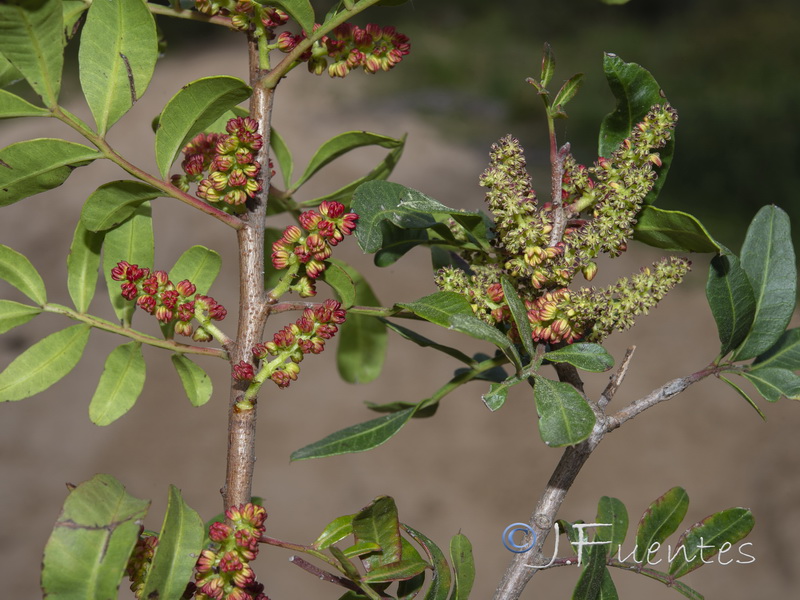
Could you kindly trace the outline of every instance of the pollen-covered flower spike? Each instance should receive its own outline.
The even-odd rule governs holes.
[[[197,590],[195,597],[202,600],[269,600],[263,593],[264,586],[256,581],[254,572],[249,563],[257,557],[259,540],[264,533],[267,514],[264,508],[250,503],[227,509],[226,517],[232,525],[221,522],[214,522],[209,529],[209,546],[202,551],[195,567],[195,583]]]
[[[126,300],[135,301],[137,306],[155,317],[162,324],[172,324],[176,333],[187,337],[192,336],[195,341],[210,341],[214,337],[204,326],[208,326],[211,320],[223,320],[228,311],[213,298],[196,293],[196,285],[187,280],[183,280],[174,285],[165,271],[152,271],[121,260],[111,271],[111,279],[121,282],[121,294]],[[198,319],[201,325],[196,331],[191,323],[193,319]]]

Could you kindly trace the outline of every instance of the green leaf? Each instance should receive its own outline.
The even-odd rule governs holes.
[[[414,331],[389,321],[384,320],[384,322],[389,329],[397,333],[402,337],[422,347],[430,347],[446,354],[466,364],[471,365],[475,362],[473,359],[457,349],[437,343]]]
[[[67,261],[67,283],[70,296],[78,312],[85,313],[88,309],[94,296],[99,272],[100,256],[104,238],[104,233],[93,232],[86,229],[81,221],[78,221],[74,234]]]
[[[774,345],[764,353],[758,356],[752,364],[751,371],[757,369],[769,367],[770,368],[779,368],[788,369],[793,371],[800,370],[800,328],[795,328],[785,331]]]
[[[173,354],[171,357],[172,362],[180,378],[184,389],[191,404],[196,407],[206,404],[211,398],[213,391],[212,381],[203,369],[183,355]]]
[[[356,288],[352,279],[346,270],[342,266],[342,262],[334,259],[329,259],[329,263],[322,275],[320,279],[330,286],[336,293],[344,309],[349,308],[355,304],[356,300]]]
[[[606,561],[608,547],[604,545],[596,545],[591,547],[588,553],[588,558],[581,572],[572,596],[572,600],[596,600],[599,596],[600,590],[607,572]]]
[[[316,173],[325,166],[337,158],[357,148],[368,146],[377,146],[391,149],[403,146],[403,140],[364,131],[350,131],[338,135],[322,144],[312,157],[305,171],[301,176],[290,188],[291,193],[296,191]]]
[[[656,543],[660,545],[676,530],[685,516],[688,509],[689,499],[685,490],[680,487],[674,487],[653,502],[645,512],[640,520],[637,532],[634,561],[639,562],[646,560],[648,552]]]
[[[609,86],[617,101],[617,107],[603,119],[600,130],[598,155],[609,158],[613,152],[631,132],[633,127],[642,120],[649,110],[656,104],[664,104],[666,100],[660,87],[649,71],[634,63],[626,63],[615,54],[605,53],[603,63],[603,68]],[[645,199],[644,204],[652,204],[657,197],[664,183],[673,158],[675,143],[674,133],[664,148],[659,150],[662,166],[653,170],[659,175],[652,189]]]
[[[671,251],[698,252],[719,252],[721,248],[704,227],[694,216],[684,212],[672,210],[663,210],[646,204],[637,216],[637,221],[634,227],[634,239],[653,247]]]
[[[583,75],[584,74],[580,73],[573,76],[563,84],[553,101],[550,111],[552,116],[559,116],[563,115],[563,106],[569,102],[577,93],[582,83]]]
[[[602,496],[598,503],[597,516],[596,523],[611,525],[606,527],[596,527],[595,541],[608,541],[612,543],[607,547],[609,556],[614,556],[626,537],[629,522],[628,515],[625,505],[617,498]]]
[[[23,75],[0,53],[0,87],[4,87],[10,84],[18,81],[24,79]]]
[[[351,209],[359,215],[359,222],[355,233],[360,246],[365,253],[375,253],[384,246],[384,221],[404,229],[423,229],[432,227],[444,219],[461,215],[480,215],[480,213],[453,209],[447,207],[420,192],[392,182],[380,181],[371,181],[359,186],[354,195]]]
[[[326,526],[320,535],[311,546],[318,550],[323,550],[343,539],[353,533],[353,520],[356,515],[352,514],[338,517]]]
[[[119,261],[125,261],[143,268],[153,268],[154,254],[154,242],[151,210],[149,201],[139,206],[131,217],[119,226],[106,232],[103,250],[103,268],[111,303],[119,320],[126,326],[130,324],[135,307],[135,302],[126,300],[122,297],[120,283],[111,279],[111,271]]]
[[[448,600],[467,600],[473,587],[475,572],[474,560],[472,550],[472,544],[465,535],[459,533],[451,538],[449,551],[454,573],[453,587]]]
[[[0,52],[24,77],[48,107],[56,107],[60,90],[65,40],[61,0],[40,0],[15,3],[0,3]]]
[[[792,371],[787,369],[770,367],[765,367],[754,370],[741,372],[741,375],[750,381],[761,395],[769,402],[775,402],[784,397],[790,399],[796,400],[800,399],[800,377]]]
[[[530,323],[525,306],[513,284],[507,277],[501,276],[501,283],[505,299],[508,305],[517,328],[523,346],[529,357],[533,357],[535,353]]]
[[[202,549],[205,534],[203,522],[198,513],[188,506],[183,499],[179,489],[170,484],[168,505],[153,558],[152,565],[147,573],[140,598],[154,598],[165,600],[182,598],[188,583],[192,578],[197,559]]]
[[[80,324],[72,326],[48,336],[38,342],[16,357],[0,375],[0,402],[20,400],[34,395],[48,388],[69,373],[81,358],[91,329],[89,326]]]
[[[405,229],[398,227],[385,220],[382,225],[383,231],[383,247],[375,253],[374,262],[377,267],[386,267],[393,264],[411,250],[420,245],[428,245],[434,248],[435,242],[431,238],[427,230],[423,229]]]
[[[381,583],[389,583],[402,580],[408,580],[424,572],[424,570],[430,566],[418,554],[411,558],[405,558],[395,563],[378,566],[362,577],[362,581],[370,584]],[[404,544],[413,549],[411,545],[403,539],[400,539]]]
[[[8,331],[29,321],[42,312],[40,308],[31,306],[8,300],[0,300],[0,335]]]
[[[96,159],[102,157],[102,153],[83,145],[58,139],[45,139],[27,140],[12,144],[0,150],[0,206],[7,206],[25,198],[60,186],[76,167],[87,165]]]
[[[756,215],[750,225],[741,252],[741,264],[748,277],[754,293],[756,307],[754,322],[744,342],[734,351],[733,360],[744,360],[755,357],[772,347],[784,332],[793,314],[796,302],[797,275],[794,250],[791,241],[789,216],[777,206],[764,206]]]
[[[81,35],[79,58],[81,86],[97,126],[97,133],[102,136],[119,118],[123,116],[144,93],[150,82],[158,55],[158,42],[154,17],[142,0],[118,0],[114,2],[93,2],[89,9]]]
[[[435,543],[420,532],[405,524],[400,525],[424,550],[433,568],[431,583],[423,600],[447,600],[452,580],[449,566],[443,552],[440,549]]]
[[[603,372],[612,368],[614,364],[614,359],[601,345],[592,343],[575,343],[553,351],[548,352],[543,356],[546,360],[556,363],[561,363],[565,362],[585,371],[594,372]]]
[[[289,188],[293,171],[293,160],[291,152],[283,139],[273,127],[270,136],[270,144],[282,175],[285,188]]]
[[[575,388],[566,383],[553,381],[534,375],[535,382],[534,389],[534,394],[539,421],[538,425],[541,437],[547,446],[556,447],[574,445],[588,438],[591,433],[596,421],[595,415],[585,399]]]
[[[454,315],[473,315],[474,313],[467,299],[462,295],[455,292],[440,291],[429,295],[412,302],[404,303],[398,303],[397,306],[408,310],[429,322],[448,328]]]
[[[720,375],[719,378],[729,385],[758,413],[762,420],[767,420],[764,414],[755,402],[750,398],[748,394],[737,385],[722,375]]]
[[[66,35],[67,40],[71,40],[77,32],[79,28],[79,22],[85,11],[91,6],[86,0],[62,0],[63,13],[63,17]]]
[[[552,78],[555,70],[556,62],[555,56],[549,43],[544,43],[544,45],[540,79],[540,83],[543,88],[546,88]]]
[[[115,598],[129,558],[137,540],[150,503],[131,496],[117,480],[110,476],[100,474],[74,488],[69,494],[45,548],[42,573],[42,585],[44,596],[51,600],[77,600]]]
[[[373,419],[369,421],[345,428],[318,441],[293,452],[290,458],[291,461],[331,456],[348,453],[365,451],[376,447],[386,442],[400,430],[411,418],[417,407],[412,407],[407,409]]]
[[[522,369],[521,359],[516,348],[509,338],[495,328],[476,317],[472,315],[462,314],[453,314],[450,320],[449,328],[466,334],[476,339],[491,342],[503,351],[506,355],[514,364],[520,372]]]
[[[337,355],[337,365],[340,376],[349,383],[366,383],[372,381],[380,374],[385,360],[388,334],[384,323],[378,318],[350,313],[340,328]],[[380,302],[363,276],[345,262],[336,263],[348,274],[355,286],[355,303],[362,306],[380,306]]]
[[[720,357],[724,356],[743,342],[749,331],[754,319],[756,307],[753,291],[748,278],[737,257],[724,248],[721,253],[712,259],[706,286],[706,296],[716,323],[721,344]]]
[[[379,544],[372,542],[359,542],[346,548],[342,552],[346,558],[353,558],[362,556],[371,553],[380,552],[381,548]]]
[[[274,5],[284,9],[302,28],[305,32],[310,34],[313,28],[315,21],[314,10],[309,0],[271,0],[270,5]]]
[[[103,372],[89,407],[89,415],[92,422],[101,426],[108,425],[125,414],[132,408],[142,391],[146,376],[146,368],[144,359],[142,355],[140,342],[131,342],[119,346],[110,353],[106,360]]]
[[[509,389],[515,385],[525,380],[524,378],[516,377],[511,377],[503,381],[492,383],[488,392],[482,395],[482,400],[488,409],[493,412],[502,407],[506,401]]]
[[[0,119],[18,117],[25,117],[32,116],[47,117],[52,116],[51,112],[43,108],[38,107],[28,102],[22,98],[12,93],[5,90],[0,90]]]
[[[81,212],[81,221],[89,231],[104,231],[118,226],[131,216],[142,203],[162,196],[164,193],[150,185],[139,181],[127,180],[119,180],[103,184],[92,193],[85,202]]]
[[[162,177],[166,179],[171,166],[178,154],[190,140],[218,118],[223,113],[248,98],[253,90],[241,79],[228,76],[213,76],[199,79],[184,86],[167,104],[161,114],[156,132],[155,147],[156,161]]]
[[[8,282],[40,306],[44,306],[47,301],[44,282],[38,272],[25,256],[4,245],[0,244],[0,278]]]
[[[377,544],[381,549],[380,554],[365,559],[365,565],[368,572],[377,566],[395,563],[401,560],[401,542],[397,510],[394,500],[387,496],[380,496],[369,505],[356,514],[353,520],[353,534],[356,542],[365,542]]]
[[[606,567],[604,571],[603,577],[597,600],[619,600],[619,596],[608,568]]]
[[[195,285],[199,294],[207,294],[219,273],[221,266],[221,256],[215,251],[200,245],[195,245],[184,252],[169,272],[169,278],[175,284],[187,279]]]
[[[752,513],[748,509],[740,508],[731,508],[714,514],[697,523],[681,535],[677,546],[683,546],[684,550],[677,555],[670,564],[669,575],[679,578],[700,567],[707,561],[720,553],[724,554],[734,544],[748,535],[755,524]]]
[[[684,583],[679,581],[672,582],[671,589],[672,589],[680,593],[686,597],[692,600],[704,600],[704,596],[695,590]]]

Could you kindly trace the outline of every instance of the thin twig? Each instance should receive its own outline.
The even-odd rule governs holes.
[[[627,350],[625,355],[617,371],[611,378],[607,386],[601,395],[598,401],[598,406],[603,410],[613,398],[617,390],[626,376],[629,367],[636,347],[631,345]]]
[[[360,592],[363,590],[349,580],[338,576],[322,569],[318,567],[298,556],[292,555],[289,560],[291,563],[296,565],[322,580],[339,585],[353,591]]]

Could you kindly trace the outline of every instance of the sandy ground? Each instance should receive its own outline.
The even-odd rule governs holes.
[[[258,459],[253,492],[266,498],[271,536],[308,543],[335,516],[354,512],[382,493],[396,497],[402,519],[446,547],[448,538],[460,530],[472,539],[478,569],[473,598],[489,598],[511,556],[500,541],[507,524],[526,520],[560,453],[538,440],[535,409],[529,389],[518,386],[503,409],[492,415],[480,402],[483,384],[471,384],[445,400],[436,418],[411,422],[394,440],[369,453],[289,464],[289,453],[336,430],[373,417],[362,402],[422,399],[447,380],[456,365],[451,359],[392,338],[384,375],[371,384],[355,386],[338,381],[332,351],[304,362],[301,380],[285,392],[266,387],[259,409]],[[61,383],[32,399],[0,406],[0,570],[5,598],[39,598],[38,573],[42,550],[65,495],[65,482],[80,483],[96,473],[112,473],[136,496],[154,500],[147,527],[159,529],[170,482],[181,488],[188,503],[206,519],[219,511],[224,466],[227,370],[224,364],[203,362],[218,386],[209,406],[191,408],[165,355],[147,348],[148,380],[143,394],[130,414],[104,429],[90,424],[86,412],[106,354],[121,341],[95,331],[84,359]],[[704,381],[669,403],[656,408],[606,438],[578,480],[559,515],[567,520],[593,519],[599,496],[616,496],[627,504],[633,526],[649,502],[676,484],[685,487],[691,499],[686,525],[726,507],[751,507],[757,521],[748,552],[756,557],[752,564],[710,565],[684,578],[711,599],[787,598],[797,593],[800,559],[794,544],[800,530],[799,407],[787,401],[765,407],[766,424],[721,381]],[[370,101],[381,77],[364,79],[354,86],[295,73],[280,87],[274,123],[295,150],[298,169],[322,141],[346,129],[365,129],[395,136],[409,133],[408,148],[394,178],[452,206],[478,208],[483,197],[476,182],[487,154],[450,145],[409,113]],[[628,345],[638,344],[631,372],[611,406],[621,407],[672,378],[688,374],[712,361],[719,346],[702,290],[708,256],[697,256],[691,279],[629,333],[613,335],[608,346],[619,361]],[[77,171],[63,187],[3,209],[0,219],[0,241],[25,254],[44,275],[51,301],[68,304],[63,263],[83,200],[98,184],[125,176],[113,165],[96,164]],[[214,72],[245,76],[233,52],[198,52],[165,57],[146,96],[110,136],[111,142],[147,168],[153,168],[150,134],[143,129],[182,83]],[[168,268],[187,247],[199,242],[222,252],[224,271],[211,291],[223,304],[235,306],[234,236],[221,224],[165,200],[156,201],[157,265]],[[412,300],[435,290],[421,249],[391,268],[379,270],[350,241],[336,253],[365,272],[384,302]],[[255,565],[272,599],[337,598],[340,592],[290,565],[283,550],[266,550]],[[0,338],[0,367],[46,334],[66,326],[64,320],[48,314]],[[369,171],[377,155],[367,150],[334,164],[318,184],[309,185],[308,198]],[[537,575],[524,597],[568,597],[579,572],[573,567]],[[2,146],[27,137],[70,135],[55,122],[2,122],[0,136]],[[615,572],[621,597],[676,598],[678,594],[651,580]],[[601,278],[632,272],[657,255],[635,246],[628,256],[602,268]],[[102,283],[91,310],[110,317]],[[595,398],[606,384],[607,374],[591,378],[587,388]],[[16,291],[0,281],[1,296],[18,299]],[[86,111],[73,102],[69,107],[83,116]]]

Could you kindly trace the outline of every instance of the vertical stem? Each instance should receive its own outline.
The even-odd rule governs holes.
[[[257,83],[265,74],[259,67],[259,54],[257,40],[249,39],[250,82],[254,89],[250,105],[250,116],[259,122],[259,130],[263,137],[263,146],[259,152],[257,159],[261,165],[260,178],[262,186],[262,192],[242,218],[246,225],[237,232],[239,251],[240,289],[239,318],[235,345],[229,350],[232,366],[242,361],[252,362],[251,348],[260,341],[269,312],[264,286],[264,235],[267,199],[270,182],[269,153],[270,127],[274,89],[267,89]],[[255,454],[256,406],[254,399],[249,402],[244,402],[246,382],[231,385],[229,413],[227,468],[225,487],[222,491],[225,509],[245,503],[250,501]]]

